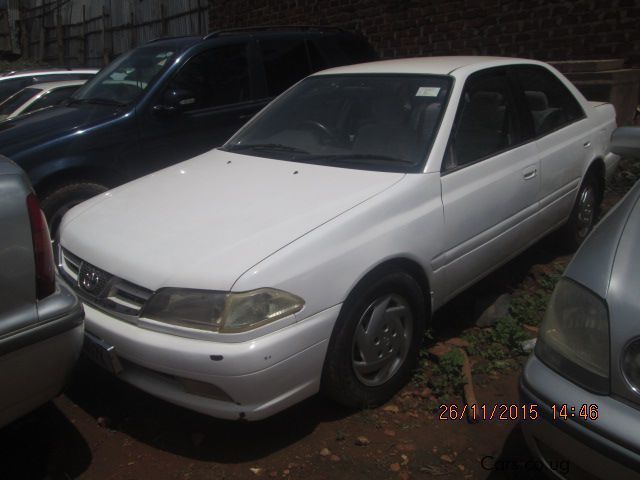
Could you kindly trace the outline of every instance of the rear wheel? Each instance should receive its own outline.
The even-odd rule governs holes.
[[[74,206],[92,197],[108,190],[107,186],[93,182],[85,181],[79,181],[60,185],[44,194],[41,203],[41,207],[48,221],[52,239],[56,238],[62,217],[68,211]]]
[[[593,227],[598,213],[601,199],[600,185],[594,173],[588,173],[581,185],[573,208],[568,221],[559,231],[560,239],[563,245],[568,249],[572,251],[577,249],[588,235]]]
[[[425,304],[422,290],[411,276],[403,272],[392,272],[366,283],[352,293],[344,304],[334,330],[325,362],[322,381],[322,392],[338,402],[353,407],[366,407],[378,405],[388,400],[407,382],[416,363],[425,325]]]

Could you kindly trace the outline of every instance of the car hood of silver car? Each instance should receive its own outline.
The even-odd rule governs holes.
[[[221,290],[230,290],[238,277],[276,251],[323,224],[399,182],[405,174],[350,169],[267,159],[213,150],[200,156],[141,178],[93,198],[71,209],[64,218],[60,230],[61,245],[78,257],[110,273],[152,290],[167,286]]]

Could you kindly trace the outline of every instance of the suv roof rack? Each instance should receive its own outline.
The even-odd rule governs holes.
[[[191,35],[177,35],[175,36],[162,36],[149,40],[149,41],[145,43],[148,44],[160,41],[166,40],[170,40],[184,38],[198,38],[197,36]]]
[[[290,30],[297,31],[333,31],[342,32],[344,31],[341,27],[310,25],[273,25],[271,26],[260,26],[242,27],[217,30],[206,35],[202,38],[205,39],[214,38],[221,35],[241,33],[259,32],[266,31]]]

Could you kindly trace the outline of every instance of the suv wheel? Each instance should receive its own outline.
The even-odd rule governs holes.
[[[97,183],[85,181],[77,181],[79,182],[68,183],[51,190],[42,198],[41,207],[44,212],[49,224],[52,238],[56,238],[61,220],[65,213],[74,206],[92,197],[108,190],[108,187]]]

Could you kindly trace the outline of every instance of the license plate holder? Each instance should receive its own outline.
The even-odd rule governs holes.
[[[85,332],[85,335],[83,347],[83,353],[100,366],[113,374],[119,374],[123,369],[122,365],[116,353],[114,346],[109,344],[103,340],[88,332]]]

